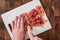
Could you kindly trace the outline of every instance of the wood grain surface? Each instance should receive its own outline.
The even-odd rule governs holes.
[[[60,0],[40,0],[46,13],[49,20],[52,26],[52,29],[45,32],[41,34],[37,35],[38,36],[45,40],[60,40]],[[0,15],[6,12],[15,8],[28,2],[32,0],[0,0]],[[7,31],[1,18],[1,15],[0,17],[0,40],[11,40]]]

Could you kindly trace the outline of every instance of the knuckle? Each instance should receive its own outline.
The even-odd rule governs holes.
[[[38,37],[34,37],[37,39],[38,39]]]

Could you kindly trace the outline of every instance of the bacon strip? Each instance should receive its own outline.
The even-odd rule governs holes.
[[[36,7],[27,13],[22,14],[22,16],[24,16],[28,24],[32,26],[36,26],[40,25],[40,26],[44,24],[45,21],[44,21],[43,17],[44,11],[42,7],[43,6],[37,5]]]

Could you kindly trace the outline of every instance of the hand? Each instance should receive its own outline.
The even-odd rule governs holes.
[[[30,40],[44,40],[36,36],[35,37],[32,35],[32,31],[30,26],[27,27],[28,34],[30,38]]]
[[[14,19],[11,25],[12,27],[12,33],[13,37],[12,40],[25,40],[25,34],[26,36],[25,31],[24,22],[23,18],[24,20],[24,18],[20,16],[16,16],[15,21]]]

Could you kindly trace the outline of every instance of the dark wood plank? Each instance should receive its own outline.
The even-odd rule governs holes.
[[[52,26],[52,29],[45,32],[41,34],[37,35],[38,36],[45,40],[60,40],[60,0],[41,0],[41,2],[45,11],[50,22]],[[15,8],[28,2],[32,0],[0,0],[0,15],[6,12]],[[0,40],[11,40],[7,31],[5,27],[1,18],[1,15],[0,18]]]

